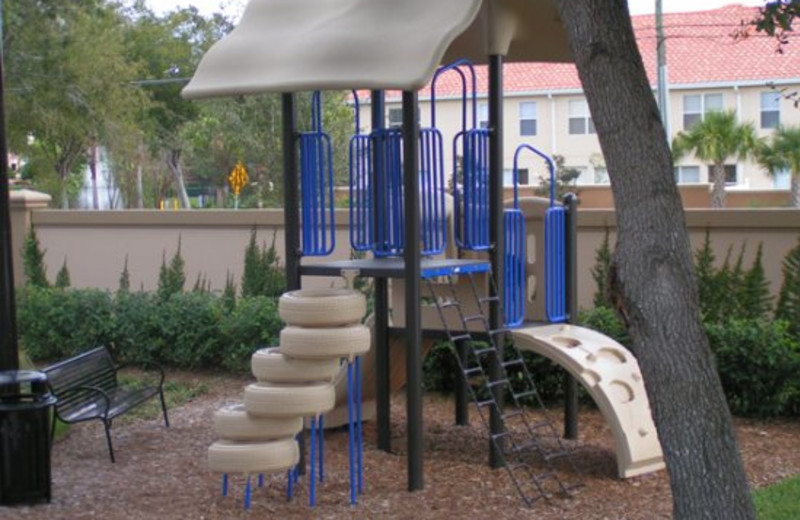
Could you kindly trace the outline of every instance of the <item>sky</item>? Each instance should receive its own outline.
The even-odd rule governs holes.
[[[161,13],[174,9],[175,7],[193,5],[197,7],[202,14],[207,15],[220,10],[221,5],[227,13],[239,14],[246,4],[246,0],[146,0],[152,10]],[[671,12],[692,11],[712,9],[730,4],[737,4],[757,6],[763,5],[764,0],[663,0],[663,7],[665,12]],[[632,14],[645,14],[654,12],[655,0],[629,0],[629,7]]]

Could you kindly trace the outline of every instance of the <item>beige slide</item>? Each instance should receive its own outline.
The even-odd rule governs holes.
[[[665,465],[660,444],[652,418],[650,407],[637,361],[627,349],[607,336],[592,330],[570,324],[550,324],[552,325],[525,327],[511,331],[517,349],[535,352],[552,360],[563,367],[585,387],[600,409],[614,436],[619,478],[628,478],[663,469]]]

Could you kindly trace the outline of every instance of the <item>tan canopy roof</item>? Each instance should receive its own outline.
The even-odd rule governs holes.
[[[502,54],[512,61],[570,61],[571,55],[552,0],[250,0],[238,26],[209,50],[201,61],[191,81],[182,92],[185,97],[197,98],[277,91],[333,90],[350,88],[416,90],[428,83],[442,59],[468,58],[477,63],[485,62],[487,54]]]

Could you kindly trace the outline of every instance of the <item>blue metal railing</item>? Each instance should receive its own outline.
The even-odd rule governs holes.
[[[350,138],[349,153],[349,172],[350,180],[349,185],[350,243],[353,250],[360,251],[372,251],[373,224],[372,189],[373,189],[372,180],[374,171],[371,138],[369,134],[360,134],[360,110],[358,94],[354,89],[352,93],[354,102],[355,118],[355,134]]]
[[[312,96],[312,131],[300,133],[300,141],[302,224],[302,254],[309,256],[322,256],[329,255],[335,247],[335,232],[332,154],[331,138],[322,131],[321,100],[321,92],[315,92]]]
[[[529,149],[536,151],[528,145],[520,145],[515,152],[513,167],[513,207],[504,211],[504,274],[503,297],[505,326],[510,327],[517,327],[523,323],[525,315],[526,284],[525,277],[525,218],[519,206],[519,157],[522,151]]]
[[[462,120],[461,131],[457,133],[453,140],[453,166],[455,239],[459,248],[469,250],[486,250],[490,248],[489,231],[489,182],[488,151],[489,129],[479,128],[477,120],[477,80],[473,65],[469,60],[461,59],[440,67],[435,74],[431,83],[432,126],[435,126],[436,81],[441,75],[449,71],[455,72],[461,77],[462,111]],[[461,160],[461,172],[459,172],[459,156]],[[468,79],[464,69],[470,74]]]

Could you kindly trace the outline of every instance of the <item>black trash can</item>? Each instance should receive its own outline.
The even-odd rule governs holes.
[[[2,371],[0,375],[0,505],[31,504],[50,501],[51,495],[50,438],[50,419],[51,409],[56,400],[49,391],[47,384],[47,377],[43,372],[29,371]]]

